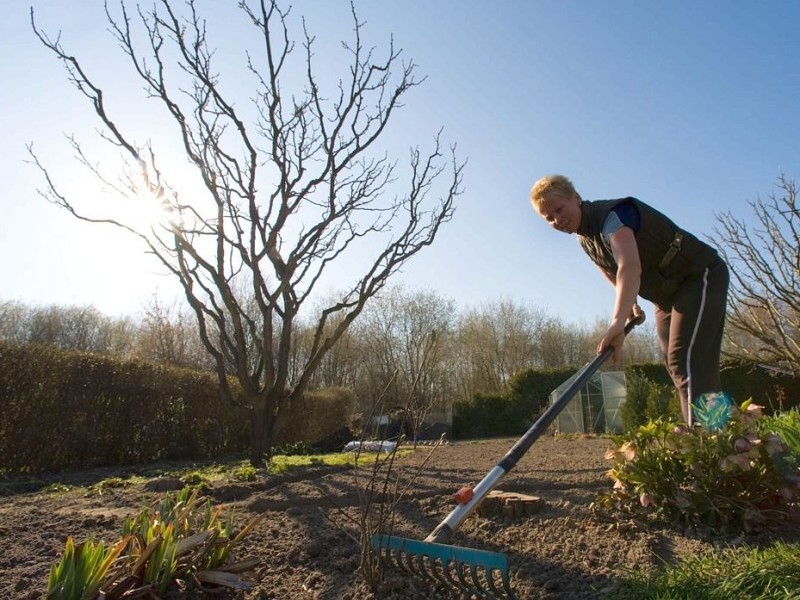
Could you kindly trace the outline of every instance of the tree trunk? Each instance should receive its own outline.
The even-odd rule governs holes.
[[[267,401],[266,397],[252,399],[251,420],[251,433],[250,454],[249,459],[252,466],[258,468],[262,466],[270,446],[264,446],[267,442],[268,418]]]
[[[277,417],[276,410],[281,404],[282,398],[276,398],[273,394],[265,393],[250,400],[251,411],[251,420],[252,428],[250,454],[250,462],[253,467],[261,467],[265,461],[269,462],[272,457],[272,450],[274,443]]]

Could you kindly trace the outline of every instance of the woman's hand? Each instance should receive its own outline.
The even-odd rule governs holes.
[[[632,320],[639,319],[643,322],[645,318],[645,314],[638,304],[634,304],[632,308],[630,317],[623,323],[614,320],[598,345],[596,353],[600,354],[609,346],[613,348],[612,358],[613,362],[617,364],[621,362],[622,358],[622,352],[625,336],[624,328],[626,324]]]
[[[620,363],[622,358],[622,350],[625,337],[624,327],[625,323],[614,321],[609,327],[597,347],[597,353],[601,354],[609,347],[614,348],[611,357],[614,363]]]
[[[633,304],[631,315],[626,323],[635,320],[640,320],[640,324],[644,323],[646,319],[646,316],[644,312],[638,304]]]

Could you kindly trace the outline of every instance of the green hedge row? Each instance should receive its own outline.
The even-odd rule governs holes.
[[[220,399],[216,374],[59,349],[42,345],[14,345],[0,342],[0,473],[34,473],[101,466],[142,464],[164,459],[202,459],[246,452],[250,443],[250,419],[248,411]],[[300,440],[314,443],[349,425],[353,402],[352,396],[343,390],[310,392],[291,407],[293,415],[282,424],[276,445]]]
[[[508,394],[476,394],[471,402],[456,402],[453,409],[453,438],[460,439],[500,436],[521,436],[548,406],[550,394],[576,372],[574,368],[549,370],[526,370],[513,377]],[[769,413],[779,410],[786,410],[800,405],[800,380],[787,375],[777,375],[763,368],[754,365],[728,362],[723,364],[722,375],[723,388],[739,403],[751,398],[757,403],[766,406]],[[626,378],[631,379],[633,370],[657,386],[666,386],[672,390],[672,383],[662,362],[642,365],[631,365],[626,368]],[[669,403],[668,396],[663,399],[656,397],[649,400],[651,404]],[[678,404],[673,402],[669,409],[679,411]],[[645,398],[640,411],[646,411],[647,398]],[[657,410],[655,405],[649,410]],[[638,415],[630,418],[636,420]]]
[[[209,373],[174,368],[138,361],[122,361],[101,355],[61,350],[49,346],[0,344],[0,469],[9,472],[37,472],[89,467],[144,463],[167,458],[197,459],[244,451],[249,444],[248,417],[244,411],[220,402],[216,377]]]
[[[787,374],[780,374],[751,363],[723,361],[721,369],[721,381],[723,390],[731,396],[735,403],[739,404],[749,399],[760,405],[765,406],[768,414],[800,406],[800,379]],[[673,386],[663,363],[653,364],[633,365],[626,367],[626,378],[630,376],[632,368],[655,383]]]
[[[500,436],[521,436],[548,407],[550,393],[574,374],[574,369],[553,369],[551,370],[526,370],[515,376],[510,383],[508,395],[476,394],[472,402],[456,402],[453,408],[453,438],[460,439]]]

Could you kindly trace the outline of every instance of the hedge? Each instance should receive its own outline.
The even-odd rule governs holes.
[[[453,409],[453,437],[457,439],[502,436],[519,436],[525,432],[549,405],[549,399],[551,392],[574,374],[574,369],[553,369],[551,370],[527,370],[519,373],[511,380],[508,394],[476,394],[471,402],[455,402]]]
[[[782,374],[753,363],[723,361],[721,368],[721,377],[722,389],[730,395],[737,404],[749,399],[765,407],[768,414],[800,406],[800,380],[788,374]],[[650,364],[631,365],[626,368],[626,377],[630,374],[631,369],[637,370],[648,379],[658,384],[673,385],[663,363],[652,363]]]
[[[216,374],[74,351],[66,351],[47,345],[17,345],[0,342],[0,473],[34,473],[103,466],[142,464],[165,459],[203,459],[246,452],[250,443],[250,417],[248,411],[220,399]],[[349,424],[353,397],[342,390],[310,392],[296,402],[276,444],[301,440],[314,443]]]
[[[471,401],[455,402],[453,408],[453,437],[457,439],[522,435],[549,405],[550,394],[575,373],[575,368],[540,370],[531,369],[518,373],[510,382],[508,394],[476,394]],[[739,404],[751,397],[754,402],[766,406],[769,414],[777,410],[786,410],[800,405],[800,380],[789,375],[780,375],[753,364],[725,362],[722,367],[721,378],[723,387]],[[672,389],[672,383],[663,363],[629,365],[625,370],[627,378],[631,378],[633,369],[656,386],[667,386]],[[649,402],[657,404],[666,402],[655,389],[647,391],[638,410],[645,416],[657,409],[656,405],[649,408],[647,394],[655,394]],[[674,412],[679,410],[677,404],[670,403],[669,410]],[[628,421],[639,421],[639,415],[631,415]]]

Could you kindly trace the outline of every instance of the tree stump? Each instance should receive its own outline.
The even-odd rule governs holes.
[[[513,518],[519,518],[529,516],[535,514],[539,510],[541,503],[540,497],[514,492],[506,492],[497,490],[493,490],[485,497],[483,501],[476,509],[479,515],[486,517],[499,516],[505,516]]]

